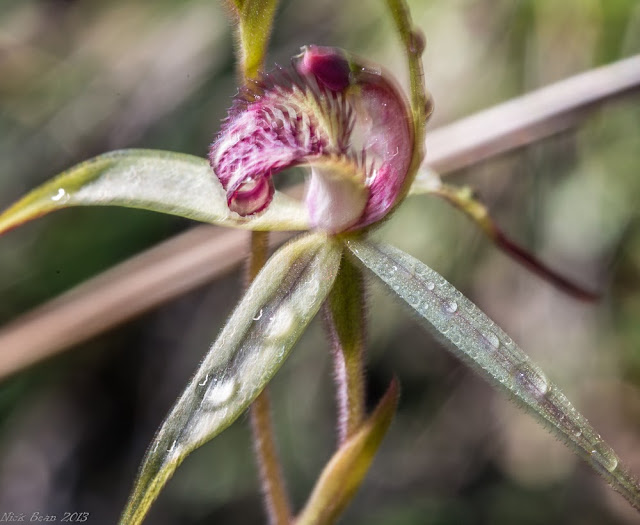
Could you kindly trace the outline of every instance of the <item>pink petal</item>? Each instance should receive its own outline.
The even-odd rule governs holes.
[[[334,91],[342,91],[353,108],[355,119],[351,137],[351,156],[358,157],[358,147],[354,144],[359,138],[361,151],[359,169],[368,174],[366,182],[369,197],[359,219],[347,228],[352,230],[361,228],[379,220],[390,211],[399,198],[410,164],[413,148],[413,128],[407,102],[399,89],[377,68],[368,67],[348,56],[343,51],[328,47],[308,46],[298,58],[295,66],[299,73],[312,77],[320,84]],[[345,201],[336,192],[336,200]]]
[[[374,167],[373,173],[368,182],[370,197],[362,216],[356,227],[363,227],[379,220],[389,212],[398,199],[407,175],[413,151],[413,129],[407,103],[397,88],[384,77],[376,73],[364,72],[358,81],[361,86],[361,96],[355,108],[356,114],[366,114],[367,129],[364,149],[367,153],[368,158],[373,159]]]
[[[254,91],[247,91],[232,110],[217,139],[210,149],[209,160],[216,175],[227,192],[228,204],[231,210],[243,215],[249,215],[261,211],[270,203],[273,193],[271,176],[285,169],[324,155],[338,154],[345,151],[350,128],[351,112],[341,96],[315,84],[306,86],[299,78],[290,78],[276,73],[255,87]]]

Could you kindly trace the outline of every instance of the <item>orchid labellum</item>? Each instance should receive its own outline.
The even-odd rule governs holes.
[[[293,71],[277,70],[242,91],[210,152],[209,158],[213,169],[226,191],[229,208],[243,216],[261,212],[270,204],[274,190],[272,176],[289,167],[303,165],[310,166],[311,176],[306,201],[312,228],[334,233],[361,229],[383,218],[399,199],[405,187],[413,148],[413,131],[408,103],[393,82],[377,68],[367,66],[334,48],[308,46],[293,61]]]

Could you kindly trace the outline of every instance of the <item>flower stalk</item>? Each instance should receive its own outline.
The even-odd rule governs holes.
[[[364,361],[365,327],[366,319],[364,282],[361,270],[347,257],[343,257],[336,281],[324,308],[324,315],[328,334],[332,349],[338,418],[338,441],[340,446],[357,431],[365,417],[365,382]]]
[[[289,500],[281,467],[271,419],[271,404],[268,388],[265,388],[250,407],[250,415],[254,449],[259,470],[261,487],[269,525],[288,525],[291,521],[291,513]]]

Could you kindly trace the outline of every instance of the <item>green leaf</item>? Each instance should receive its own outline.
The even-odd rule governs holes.
[[[307,212],[303,204],[278,192],[267,210],[256,216],[242,217],[228,209],[225,192],[205,159],[183,154],[162,151],[133,149],[116,151],[98,156],[69,169],[31,192],[0,215],[0,233],[55,210],[75,206],[98,205],[113,205],[144,209],[176,215],[196,220],[225,226],[255,230],[304,230],[308,228]]]
[[[398,394],[398,384],[394,378],[385,395],[372,415],[359,427],[358,431],[339,448],[324,469],[305,507],[295,521],[296,525],[321,525],[334,523],[337,518],[351,500],[361,484],[394,416],[397,404]]]
[[[130,525],[141,523],[151,505],[166,482],[187,455],[230,425],[248,406],[272,378],[307,325],[314,316],[329,292],[338,270],[342,252],[342,245],[322,233],[306,235],[282,247],[268,262],[247,291],[181,396],[167,417],[146,454],[131,496],[120,523]]]
[[[233,0],[229,4],[231,10],[237,19],[237,33],[240,55],[240,67],[242,75],[245,79],[254,79],[258,77],[263,64],[278,2],[277,0]]]
[[[361,261],[411,307],[428,326],[433,329],[455,354],[473,367],[492,384],[508,394],[515,402],[548,428],[584,459],[635,507],[640,509],[640,485],[621,464],[619,459],[611,448],[572,405],[566,397],[512,340],[507,334],[441,276],[418,260],[395,248],[362,240],[347,240],[347,246]]]

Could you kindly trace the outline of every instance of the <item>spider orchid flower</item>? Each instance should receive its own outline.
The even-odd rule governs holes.
[[[308,46],[293,61],[293,71],[276,70],[241,92],[210,151],[209,161],[226,192],[229,209],[243,216],[260,213],[268,207],[274,194],[273,175],[292,166],[305,165],[310,167],[311,177],[306,199],[311,228],[336,233],[361,229],[385,217],[403,194],[413,151],[413,130],[408,104],[400,91],[386,75],[353,59],[335,48]]]
[[[124,525],[139,525],[159,492],[186,456],[234,422],[270,381],[321,306],[326,304],[333,337],[357,352],[362,339],[364,271],[378,278],[455,354],[550,429],[636,507],[640,510],[640,485],[600,436],[550,379],[507,334],[441,276],[420,261],[395,248],[359,235],[341,235],[366,229],[388,216],[408,191],[422,158],[424,126],[431,108],[423,83],[419,49],[403,2],[389,2],[407,53],[411,91],[411,106],[388,76],[337,49],[311,46],[294,58],[291,70],[280,69],[244,86],[209,153],[209,161],[188,155],[150,150],[124,150],[103,154],[71,168],[32,191],[0,215],[0,233],[55,210],[73,206],[114,205],[159,211],[218,225],[262,231],[317,229],[284,245],[264,265],[230,317],[156,435],[146,455],[120,523]],[[328,464],[296,524],[314,523],[318,511],[339,512],[360,483],[393,415],[398,390],[392,385],[374,412],[365,419],[364,412]],[[272,176],[285,169],[303,165],[311,168],[305,204],[274,191]],[[491,234],[497,232],[481,207],[465,195],[440,187],[440,194],[463,209]],[[429,193],[423,181],[413,193]]]

